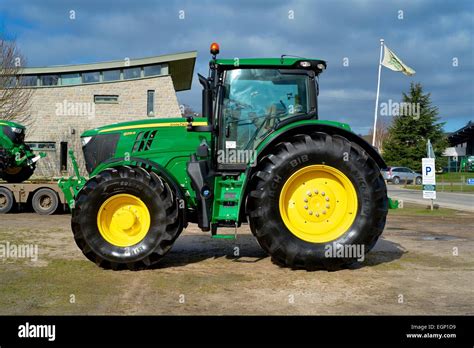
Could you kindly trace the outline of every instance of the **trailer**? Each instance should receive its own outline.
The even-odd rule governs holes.
[[[10,183],[0,181],[0,214],[5,214],[12,211],[15,208],[21,209],[26,207],[31,206],[35,212],[41,215],[50,215],[57,211],[61,204],[64,211],[67,206],[64,194],[57,185],[57,180],[44,180],[42,181],[29,181],[21,183]]]

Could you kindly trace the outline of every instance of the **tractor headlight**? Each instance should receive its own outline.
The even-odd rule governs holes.
[[[322,71],[326,68],[325,67],[324,64],[319,63],[318,65],[317,63],[317,68]]]
[[[23,129],[21,128],[15,127],[11,127],[12,131],[17,134],[21,134],[23,131]]]
[[[92,138],[91,136],[87,137],[81,137],[81,142],[82,146],[83,146],[87,145]]]

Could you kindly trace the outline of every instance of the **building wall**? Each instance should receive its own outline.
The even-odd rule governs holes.
[[[446,148],[443,154],[443,156],[454,156],[452,157],[465,156],[466,154],[466,143],[462,143],[464,144],[460,144],[454,147],[450,147]]]
[[[172,80],[170,75],[152,77],[130,80],[69,86],[47,87],[33,88],[33,94],[30,105],[31,124],[28,128],[26,142],[55,142],[57,148],[53,151],[45,151],[48,157],[41,159],[38,163],[35,175],[48,177],[61,175],[60,160],[60,142],[67,142],[68,148],[73,149],[81,166],[81,171],[85,173],[84,164],[80,142],[80,134],[86,130],[113,123],[143,119],[147,119],[147,90],[154,90],[154,117],[158,118],[173,117],[181,117],[180,111]],[[94,103],[94,95],[118,95],[118,103]],[[72,175],[72,168],[69,161],[67,171]]]

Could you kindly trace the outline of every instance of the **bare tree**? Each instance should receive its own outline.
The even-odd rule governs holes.
[[[383,153],[383,145],[384,141],[388,138],[389,134],[387,125],[381,120],[383,119],[379,119],[376,126],[375,147],[380,151],[378,152]],[[372,141],[373,135],[373,128],[371,128],[369,132],[369,137],[370,141]]]
[[[8,40],[0,36],[0,119],[14,121],[21,123],[25,125],[29,125],[29,104],[33,90],[24,86],[24,81],[25,77],[21,74],[26,61],[19,50],[14,40]]]
[[[187,117],[191,116],[198,117],[202,117],[200,112],[196,112],[192,107],[186,104],[182,104],[184,105],[180,105],[180,110],[183,117]]]

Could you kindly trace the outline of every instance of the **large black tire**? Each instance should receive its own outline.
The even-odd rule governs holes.
[[[2,178],[2,174],[6,165],[7,158],[6,157],[6,152],[1,146],[0,149],[0,179]]]
[[[12,192],[8,189],[4,187],[0,187],[0,214],[5,214],[11,211],[12,208],[15,200]]]
[[[375,161],[361,147],[341,136],[317,132],[310,135],[299,135],[292,137],[289,141],[278,144],[270,155],[264,157],[260,162],[256,172],[251,179],[247,209],[251,230],[264,250],[271,255],[273,261],[279,265],[310,270],[323,269],[335,270],[352,263],[361,257],[327,257],[325,251],[336,245],[363,245],[365,253],[373,247],[384,229],[388,207],[388,200],[385,182]],[[357,214],[351,226],[337,239],[323,243],[309,242],[299,238],[287,228],[282,218],[279,207],[280,192],[288,178],[294,173],[304,167],[317,164],[327,165],[337,169],[346,175],[355,188],[358,204]]]
[[[8,168],[4,169],[1,175],[1,178],[9,183],[21,183],[29,179],[33,174],[35,170],[35,164],[31,164],[33,165],[27,165],[20,168]],[[12,170],[16,172],[14,173],[8,173],[10,172],[7,172]],[[16,171],[17,169],[18,171],[17,173]]]
[[[75,242],[87,258],[101,267],[117,270],[127,268],[133,270],[147,268],[157,263],[170,249],[183,228],[182,220],[179,215],[177,198],[166,182],[153,172],[149,172],[140,167],[121,166],[105,170],[90,179],[76,197],[75,207],[72,212],[72,226]],[[150,227],[145,237],[135,245],[124,247],[114,245],[106,241],[98,230],[97,217],[99,209],[105,201],[116,194],[128,194],[139,198],[148,208],[151,220]]]
[[[38,214],[43,215],[50,215],[54,213],[57,209],[59,205],[59,198],[56,192],[51,189],[47,188],[43,188],[37,191],[36,191],[32,198],[32,207],[34,211]]]

